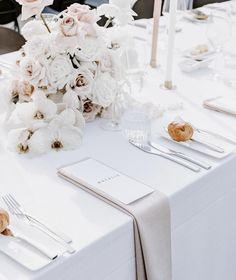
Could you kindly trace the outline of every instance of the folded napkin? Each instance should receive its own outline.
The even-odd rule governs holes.
[[[234,96],[233,98],[229,97],[228,97],[223,96],[215,98],[206,100],[203,102],[203,106],[208,109],[214,110],[220,112],[236,116],[236,99]]]
[[[75,172],[70,173],[67,168],[71,166],[64,166],[58,170],[58,175],[98,198],[104,201],[132,217],[134,222],[134,233],[136,262],[136,268],[137,280],[171,280],[171,237],[170,214],[170,210],[168,198],[162,193],[156,190],[153,192],[129,204],[122,203],[121,201],[101,190],[86,182],[85,178],[82,180],[76,176]],[[70,165],[75,167],[76,164]],[[127,190],[129,187],[127,184]],[[78,167],[80,162],[78,162]],[[79,166],[77,170],[79,171]]]

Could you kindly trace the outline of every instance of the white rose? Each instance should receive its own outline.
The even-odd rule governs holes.
[[[53,0],[17,0],[18,3],[22,5],[22,20],[25,20],[32,16],[40,14],[43,11],[44,7],[48,6],[53,4]]]
[[[48,39],[43,36],[36,36],[38,37],[33,37],[31,40],[27,41],[23,48],[26,55],[27,56],[31,56],[35,58],[39,58],[48,54],[49,50],[48,41]]]
[[[94,103],[103,107],[108,107],[114,100],[116,92],[116,82],[111,76],[109,73],[104,73],[100,75],[99,75],[95,81],[94,80],[93,95],[93,103]]]
[[[99,18],[96,13],[96,11],[95,9],[91,10],[90,6],[86,5],[82,5],[78,3],[75,3],[68,7],[68,13],[71,15],[75,16],[79,21],[87,23],[92,24],[98,21],[99,19]]]
[[[84,62],[91,61],[98,61],[100,58],[101,54],[103,51],[105,44],[105,42],[100,38],[92,38],[87,37],[86,39],[80,42],[79,46],[80,47],[76,49],[74,54],[76,58],[80,61],[86,61]]]
[[[42,24],[42,22],[38,20],[34,20],[26,23],[21,30],[22,34],[26,40],[31,40],[33,38],[47,33],[47,30],[44,24]]]
[[[87,69],[82,67],[78,69],[74,78],[71,84],[71,85],[74,89],[74,90],[81,99],[91,98],[92,91],[94,80],[93,74]]]
[[[83,116],[86,122],[89,122],[94,120],[101,111],[102,109],[102,107],[96,104],[92,103],[92,101],[88,99],[82,102],[83,104]]]
[[[46,85],[46,69],[40,64],[38,60],[33,59],[35,58],[28,57],[24,57],[20,62],[20,70],[24,79],[31,82],[31,84],[39,86]]]
[[[50,84],[55,87],[59,89],[62,89],[71,79],[72,74],[74,69],[72,64],[71,61],[67,55],[57,55],[49,64],[48,73]]]

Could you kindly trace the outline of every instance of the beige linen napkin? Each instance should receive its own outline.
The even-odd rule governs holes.
[[[78,181],[78,179],[73,176],[68,175],[61,167],[58,171],[58,175],[98,198],[131,216],[134,222],[134,236],[135,244],[136,270],[137,280],[171,280],[171,235],[170,214],[170,210],[168,198],[162,193],[157,190],[150,194],[128,205],[121,202],[85,182]]]

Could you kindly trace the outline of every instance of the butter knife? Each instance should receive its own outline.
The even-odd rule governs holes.
[[[199,128],[195,127],[193,128],[200,133],[203,133],[211,135],[222,140],[231,144],[236,145],[236,141],[233,140],[229,138],[214,132],[209,130]]]
[[[216,137],[217,138],[224,140],[226,142],[228,142],[232,144],[236,145],[236,142],[226,137],[211,131],[204,129],[199,128],[192,124],[191,124],[194,130],[195,130],[199,133],[203,133],[211,135]],[[179,118],[181,121],[185,121],[180,115]],[[223,150],[223,149],[217,146],[215,146],[221,150]]]
[[[224,153],[225,151],[224,149],[214,144],[208,142],[204,140],[197,139],[192,137],[190,140],[187,140],[193,142],[200,144],[213,151],[220,153]],[[168,129],[166,128],[165,129],[165,130],[168,134]]]
[[[195,142],[200,144],[208,148],[209,149],[219,153],[224,153],[225,151],[224,149],[214,144],[208,142],[204,140],[200,140],[195,138],[191,138],[189,141]]]
[[[193,163],[205,169],[209,170],[212,167],[209,164],[199,160],[191,157],[181,152],[176,151],[172,149],[170,149],[154,142],[153,141],[149,141],[149,144],[154,148],[160,151],[170,155],[176,156],[183,159]]]
[[[135,142],[130,140],[129,142],[134,146],[147,153],[160,156],[167,159],[172,161],[185,167],[195,172],[199,172],[200,170],[200,168],[196,166],[186,162],[186,161],[179,159],[171,155],[161,152],[146,144],[143,144]]]

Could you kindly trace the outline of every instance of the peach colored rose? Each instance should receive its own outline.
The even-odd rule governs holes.
[[[68,17],[66,14],[66,16],[59,20],[59,26],[61,31],[63,35],[67,37],[76,36],[78,32],[78,22],[76,18],[72,16],[68,15]]]
[[[22,75],[24,79],[28,81],[33,85],[37,85],[39,86],[44,85],[44,84],[46,81],[46,69],[40,64],[38,60],[33,59],[35,58],[28,57],[30,58],[26,57],[20,61],[20,70]]]

